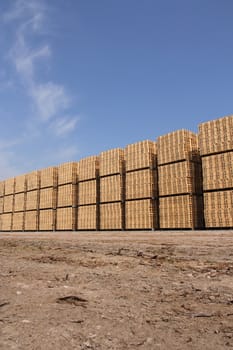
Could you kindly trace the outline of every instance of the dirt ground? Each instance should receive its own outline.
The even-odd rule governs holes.
[[[93,349],[103,350],[112,349],[180,349],[222,349],[233,348],[233,230],[228,231],[146,232],[64,233],[0,233],[0,349],[39,349],[43,350],[76,349],[84,350]]]

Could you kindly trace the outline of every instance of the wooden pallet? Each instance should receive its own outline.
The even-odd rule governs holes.
[[[80,182],[78,185],[78,196],[77,201],[78,199],[78,205],[96,204],[97,200],[97,181],[95,180],[90,180],[88,181]]]
[[[175,161],[187,159],[188,160],[199,160],[198,138],[196,134],[190,131],[186,130],[177,130],[179,131],[172,132],[162,136],[158,137],[157,142],[157,153],[158,165],[170,163]]]
[[[233,188],[232,190],[222,191],[208,192],[204,193],[204,211],[205,223],[206,227],[214,227],[218,228],[225,227],[233,227]]]
[[[25,193],[19,193],[14,195],[14,211],[24,211],[25,207]]]
[[[58,175],[58,171],[57,167],[50,167],[40,170],[40,188],[53,187],[57,186]]]
[[[80,230],[96,230],[97,228],[97,206],[95,205],[89,205],[85,206],[82,206],[78,207],[78,214],[77,229]]]
[[[97,156],[91,156],[80,160],[78,163],[78,181],[82,181],[87,180],[94,179],[96,178],[99,167],[99,157]]]
[[[3,197],[3,213],[6,213],[13,212],[13,211],[14,195],[8,195]]]
[[[119,230],[123,229],[123,208],[122,203],[118,202],[114,203],[100,204],[100,229],[103,230]]]
[[[13,213],[12,224],[12,231],[23,231],[24,229],[24,212],[15,212]]]
[[[37,231],[38,229],[38,220],[39,216],[38,215],[38,211],[36,210],[32,210],[34,211],[26,211],[25,214],[25,224],[24,229],[27,231]]]
[[[157,189],[157,171],[149,169],[145,169],[143,170],[133,171],[131,172],[127,172],[125,176],[125,199],[127,200],[131,199],[148,198],[157,197],[158,194]]]
[[[56,211],[52,209],[46,209],[44,210],[40,210],[39,213],[39,230],[42,231],[50,231],[55,230],[55,223],[56,215]]]
[[[10,178],[6,180],[5,181],[5,195],[13,194],[15,189],[15,178],[13,177],[14,178]]]
[[[58,186],[57,193],[57,207],[76,206],[77,204],[77,186],[73,184],[68,184],[64,185]]]
[[[25,192],[26,188],[26,175],[24,174],[25,175],[16,176],[15,179],[15,189],[14,193],[16,193]]]
[[[123,191],[123,179],[122,177],[119,173],[118,175],[114,175],[100,178],[100,202],[122,201]]]
[[[128,171],[150,167],[148,168],[154,168],[156,165],[156,155],[157,151],[156,142],[146,140],[144,141],[138,142],[133,144],[127,145],[125,149],[125,170]]]
[[[77,182],[77,171],[78,163],[76,162],[66,162],[68,163],[64,163],[58,166],[58,185],[69,184],[69,183],[74,184],[78,183]]]
[[[101,152],[99,158],[100,162],[99,173],[100,176],[104,176],[112,174],[122,173],[124,164],[124,150],[119,148],[115,148],[104,152]]]
[[[218,153],[223,152],[227,150],[233,150],[233,116],[232,115],[210,121],[203,123],[199,125],[199,139],[200,149],[201,155],[206,155],[214,153]]]
[[[40,183],[40,171],[38,170],[31,172],[26,175],[26,187],[27,191],[29,191],[39,189]]]
[[[71,207],[66,207],[68,208],[57,208],[56,213],[56,229],[59,230],[76,230],[76,209]]]
[[[131,229],[153,229],[158,228],[158,223],[156,203],[154,200],[147,199],[145,200],[140,200],[126,201],[125,206],[125,228],[130,230]]]
[[[39,207],[39,190],[31,190],[33,191],[26,192],[26,201],[25,210],[37,210]]]
[[[211,190],[229,188],[233,188],[233,150],[232,152],[222,153],[214,155],[208,156],[202,158],[203,178],[203,189],[207,191],[207,190]]]
[[[39,208],[42,209],[55,209],[57,204],[57,189],[53,187],[49,187],[51,188],[44,188],[40,189],[40,193]]]

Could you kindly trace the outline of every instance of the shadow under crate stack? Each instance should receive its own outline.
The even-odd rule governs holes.
[[[12,230],[15,231],[24,231],[25,221],[25,215],[26,195],[26,175],[15,176],[15,183],[13,211],[12,224]]]
[[[146,140],[133,144],[128,145],[125,150],[125,227],[127,230],[136,229],[154,229],[158,228],[158,203],[157,198],[158,194],[157,181],[157,170],[156,165],[157,161],[156,156],[156,143],[151,141]]]
[[[101,153],[99,158],[100,158],[99,178],[100,180],[100,230],[122,230],[125,228],[124,207],[124,151],[119,148],[115,148]]]
[[[14,200],[15,180],[15,178],[10,178],[4,181],[4,192],[2,209],[1,222],[1,226],[2,231],[11,231],[12,229],[12,222],[13,214]]]
[[[180,130],[158,137],[157,141],[158,153],[158,172],[159,194],[159,205],[160,229],[195,229],[203,227],[203,208],[202,185],[202,178],[201,163],[198,145],[198,140],[197,135],[187,130]]]
[[[40,170],[40,180],[39,203],[39,231],[51,231],[55,230],[56,224],[56,216],[57,194],[57,179],[58,171],[57,167],[50,167]]]
[[[203,177],[204,203],[204,208],[205,226],[208,228],[233,228],[233,116],[228,116],[219,119],[200,124],[199,127],[199,139],[201,155],[202,159]]]
[[[77,224],[77,162],[70,162],[62,164],[58,167],[58,178],[57,199],[56,222],[56,230],[76,230]]]
[[[99,198],[99,185],[98,180],[99,164],[99,160],[97,156],[92,156],[80,160],[78,163],[78,202],[77,225],[77,230],[99,230],[99,204],[98,206]]]

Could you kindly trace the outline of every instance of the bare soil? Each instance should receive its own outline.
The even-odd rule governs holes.
[[[198,349],[212,350],[233,348],[233,230],[226,231],[146,232],[63,233],[0,233],[0,349],[35,349],[41,350],[78,349],[82,350],[147,349]]]

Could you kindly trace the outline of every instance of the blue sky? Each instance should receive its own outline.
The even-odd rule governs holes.
[[[154,139],[158,136],[177,129],[184,128],[197,131],[198,123],[233,113],[233,90],[232,86],[233,76],[233,0],[50,0],[11,0],[0,3],[0,152],[0,177],[4,178],[67,161],[76,160],[112,148],[125,146],[130,143],[145,139]]]

